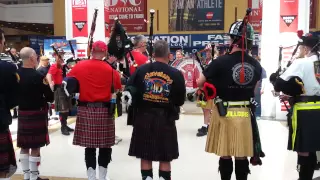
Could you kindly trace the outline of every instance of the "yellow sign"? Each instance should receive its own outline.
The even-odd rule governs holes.
[[[249,118],[249,112],[241,111],[236,111],[228,110],[226,117],[240,117]]]

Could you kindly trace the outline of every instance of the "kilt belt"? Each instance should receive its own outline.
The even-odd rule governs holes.
[[[292,136],[292,149],[294,149],[295,142],[297,133],[298,119],[297,117],[298,111],[313,110],[320,110],[320,101],[315,101],[311,102],[297,102],[295,103],[293,108],[292,123],[292,127],[293,131]]]
[[[226,101],[228,102],[224,102],[224,106],[246,106],[250,105],[250,102],[248,101]]]

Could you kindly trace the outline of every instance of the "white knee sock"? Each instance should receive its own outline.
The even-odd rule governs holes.
[[[38,167],[41,161],[41,157],[35,157],[31,156],[29,157],[30,165],[30,180],[36,180],[38,178],[39,174]]]
[[[20,161],[22,170],[24,174],[24,180],[28,180],[30,179],[30,175],[29,160],[29,154],[20,154],[20,159],[19,159]]]

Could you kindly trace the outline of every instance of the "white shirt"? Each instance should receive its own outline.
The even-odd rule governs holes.
[[[297,76],[301,78],[304,84],[304,87],[306,92],[304,95],[308,96],[312,96],[315,95],[320,96],[320,79],[318,83],[318,81],[316,77],[316,74],[314,64],[315,61],[319,61],[317,55],[312,55],[312,56],[300,59],[295,60],[293,64],[279,77],[282,79],[286,81],[295,76]]]

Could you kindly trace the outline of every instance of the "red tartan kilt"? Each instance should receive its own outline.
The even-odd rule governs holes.
[[[73,142],[74,145],[78,145],[83,147],[92,148],[109,148],[115,144],[115,128],[114,115],[108,114],[108,108],[102,108],[82,107],[78,107],[76,124]]]
[[[47,108],[42,110],[36,111],[25,111],[19,110],[18,115],[18,125],[17,142],[17,146],[23,148],[27,149],[28,148],[39,148],[47,145],[50,143],[48,131],[48,112]]]
[[[10,130],[8,130],[4,132],[0,132],[0,172],[4,172],[8,175],[6,176],[9,177],[15,173],[17,168],[15,156],[15,154],[12,141]]]

